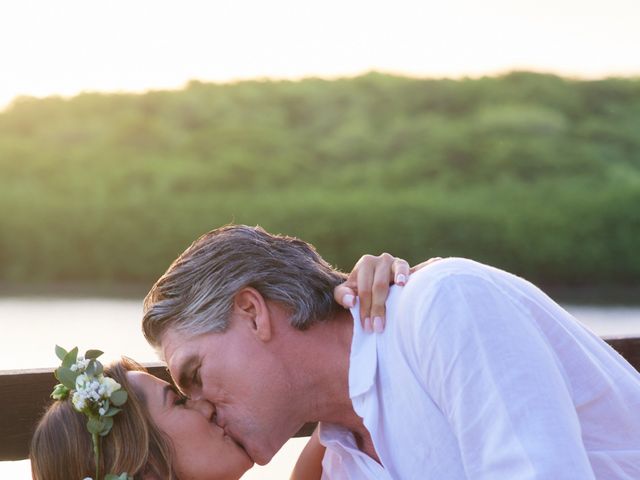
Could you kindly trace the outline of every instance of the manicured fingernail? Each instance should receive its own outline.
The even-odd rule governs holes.
[[[373,328],[376,333],[382,333],[384,329],[382,317],[378,316],[375,316],[373,322]]]
[[[371,319],[370,317],[366,317],[364,321],[364,331],[368,333],[372,333],[373,331]]]
[[[355,298],[353,295],[349,294],[345,294],[343,298],[343,301],[345,305],[349,307],[353,307],[355,303]]]
[[[406,276],[403,274],[398,274],[396,277],[396,281],[395,283],[401,286],[405,285],[406,283]]]

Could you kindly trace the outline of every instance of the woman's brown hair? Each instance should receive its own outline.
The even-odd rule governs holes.
[[[128,399],[121,412],[114,417],[114,424],[110,433],[101,439],[101,472],[119,474],[126,472],[137,480],[144,478],[163,480],[175,480],[176,476],[172,466],[172,447],[170,442],[155,425],[148,414],[144,395],[128,382],[126,372],[131,371],[146,371],[142,366],[128,358],[124,358],[105,369],[105,375],[111,377],[128,392]],[[94,476],[96,471],[91,436],[86,427],[86,417],[74,409],[69,399],[62,401],[54,401],[40,420],[31,442],[30,455],[33,480],[61,480],[80,479]]]

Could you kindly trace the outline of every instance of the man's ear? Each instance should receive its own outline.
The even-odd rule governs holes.
[[[236,293],[234,297],[233,309],[235,314],[244,319],[249,323],[249,327],[252,331],[261,341],[266,342],[270,340],[272,335],[272,320],[269,309],[263,296],[255,289],[251,287],[245,287]]]

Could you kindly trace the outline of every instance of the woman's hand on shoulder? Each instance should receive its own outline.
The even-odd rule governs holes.
[[[403,287],[409,279],[410,274],[441,258],[438,257],[432,258],[413,267],[409,266],[408,262],[403,259],[386,253],[377,256],[365,255],[358,260],[346,281],[341,284],[334,289],[334,298],[341,305],[346,308],[354,307],[356,295],[359,299],[360,320],[365,331],[370,332],[382,332],[385,325],[385,302],[389,293],[390,285],[395,284]]]
[[[320,443],[319,436],[318,427],[316,427],[312,435],[300,455],[294,467],[290,480],[320,480],[322,476],[322,462],[326,448]]]

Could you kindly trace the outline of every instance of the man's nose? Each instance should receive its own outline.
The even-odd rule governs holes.
[[[190,399],[195,401],[202,400],[202,390],[199,388],[191,388],[189,392],[189,397]]]
[[[215,416],[215,408],[209,401],[202,399],[196,399],[190,398],[187,402],[187,407],[202,414],[206,418],[210,421],[213,421]]]
[[[202,389],[200,385],[194,383],[188,387],[188,391],[187,392],[190,399],[195,400],[201,400],[202,398]]]

